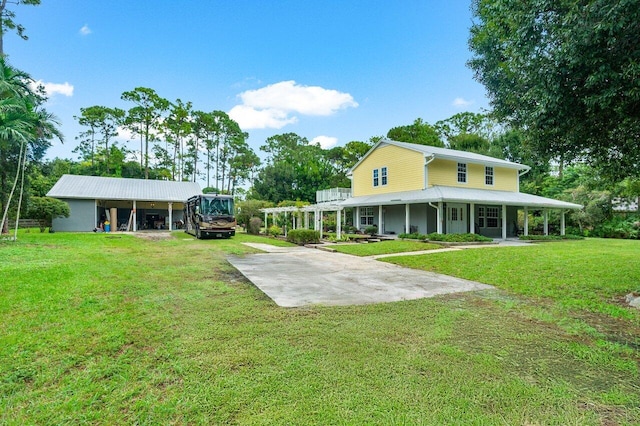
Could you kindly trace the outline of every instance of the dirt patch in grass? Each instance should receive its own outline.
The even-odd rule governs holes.
[[[136,237],[147,240],[154,241],[158,241],[162,240],[173,239],[173,235],[169,232],[163,232],[160,231],[156,232],[137,232],[132,234]]]

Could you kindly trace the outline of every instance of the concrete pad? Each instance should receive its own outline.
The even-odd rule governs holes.
[[[271,252],[241,256],[229,256],[228,261],[278,305],[284,307],[298,307],[317,304],[334,306],[343,305],[356,305],[417,299],[452,293],[490,289],[492,286],[439,274],[411,269],[371,259],[301,247],[285,248],[264,245],[248,244],[256,248],[265,248]]]

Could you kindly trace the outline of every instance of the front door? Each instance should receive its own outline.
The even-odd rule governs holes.
[[[451,234],[458,234],[467,233],[467,216],[466,205],[462,204],[447,204],[446,215],[446,233]]]

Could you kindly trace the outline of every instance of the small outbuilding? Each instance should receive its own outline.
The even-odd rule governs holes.
[[[108,220],[112,230],[125,230],[134,231],[146,229],[161,229],[170,230],[179,228],[183,220],[183,211],[184,203],[188,198],[202,193],[200,186],[194,182],[186,182],[72,175],[63,175],[46,195],[67,202],[70,208],[70,216],[66,218],[54,218],[52,226],[57,231],[91,231]]]

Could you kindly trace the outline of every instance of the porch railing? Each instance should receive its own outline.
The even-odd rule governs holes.
[[[316,203],[321,203],[328,202],[345,200],[351,197],[351,188],[333,188],[329,189],[316,191]]]

